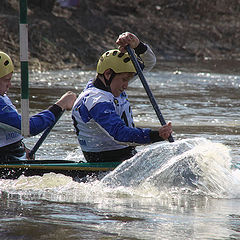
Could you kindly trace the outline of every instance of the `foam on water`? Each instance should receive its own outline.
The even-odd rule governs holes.
[[[0,180],[0,192],[14,193],[31,196],[36,194],[40,197],[44,199],[56,201],[84,202],[101,201],[112,201],[117,198],[120,199],[139,198],[160,200],[180,196],[198,196],[220,198],[239,198],[240,194],[240,171],[237,169],[232,169],[230,151],[227,147],[222,144],[213,142],[203,138],[197,138],[177,141],[173,143],[164,143],[151,145],[146,147],[134,157],[126,161],[106,176],[100,181],[92,181],[88,183],[81,183],[73,181],[70,177],[67,177],[60,174],[46,174],[42,177],[37,176],[31,177],[25,177],[23,176],[16,180]]]
[[[203,138],[196,138],[179,141],[172,143],[157,144],[146,149],[133,158],[123,164],[105,177],[102,181],[110,186],[129,186],[133,187],[138,186],[144,189],[145,185],[154,186],[157,191],[173,192],[197,194],[221,198],[224,197],[239,197],[240,191],[236,191],[240,185],[240,171],[232,168],[230,149],[219,143],[215,143]]]

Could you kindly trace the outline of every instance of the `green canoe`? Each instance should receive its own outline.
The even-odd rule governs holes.
[[[70,176],[76,179],[86,178],[88,176],[97,176],[101,173],[107,172],[112,170],[122,163],[120,162],[94,162],[92,163],[78,162],[63,160],[27,160],[23,161],[19,160],[20,161],[8,162],[0,163],[0,178],[5,179],[15,179],[22,175],[27,176],[42,175],[46,173],[50,173],[50,172],[63,174],[67,176]]]

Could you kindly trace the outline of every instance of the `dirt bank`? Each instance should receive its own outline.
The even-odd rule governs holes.
[[[240,10],[240,0],[221,0],[215,1],[203,0],[197,1],[187,0],[183,1],[157,0],[150,1],[142,0],[124,0],[120,1],[108,0],[96,1],[80,1],[79,7],[70,9],[62,8],[56,3],[52,11],[48,12],[36,6],[31,7],[28,11],[29,37],[29,64],[31,69],[44,70],[74,68],[79,67],[84,69],[89,68],[94,68],[98,58],[104,51],[115,46],[114,42],[119,34],[125,31],[134,32],[141,40],[150,44],[158,58],[158,68],[162,69],[188,67],[188,64],[196,61],[206,67],[212,62],[219,66],[230,61],[235,64],[228,64],[228,68],[233,71],[238,69],[240,56],[240,20],[239,16]],[[0,49],[7,52],[13,57],[15,65],[19,66],[19,11],[18,0],[3,0],[3,4],[0,8],[0,34],[2,41],[0,41]]]

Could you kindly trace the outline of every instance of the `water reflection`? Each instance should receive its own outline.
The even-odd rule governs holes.
[[[51,201],[50,196],[44,200],[44,195],[26,195],[6,194],[1,196],[1,200],[8,202],[7,206],[1,205],[1,214],[7,208],[7,215],[2,215],[0,235],[2,239],[19,239],[23,236],[27,239],[98,239],[102,238],[119,239],[208,239],[220,239],[233,238],[238,239],[239,235],[239,230],[237,225],[239,221],[239,212],[234,209],[239,203],[234,204],[233,200],[219,200],[196,196],[189,197],[183,195],[175,198],[155,199],[149,197],[141,198],[118,197],[101,199],[93,196],[90,202],[85,201],[79,197],[78,201],[74,203],[69,199],[58,201],[56,194]]]

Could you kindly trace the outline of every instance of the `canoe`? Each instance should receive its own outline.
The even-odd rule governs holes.
[[[89,176],[93,177],[97,177],[102,174],[112,170],[122,163],[120,162],[97,162],[92,163],[78,162],[63,160],[19,160],[17,161],[0,163],[0,178],[5,179],[16,179],[22,175],[27,176],[34,176],[36,175],[41,176],[46,173],[50,173],[52,172],[58,174],[63,174],[71,177],[75,180],[83,181]]]

